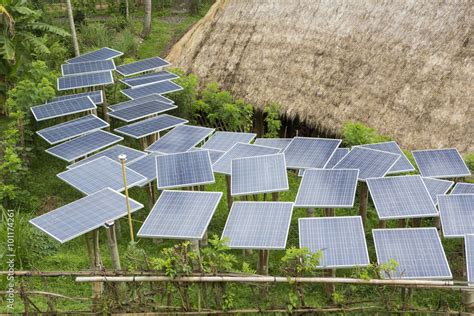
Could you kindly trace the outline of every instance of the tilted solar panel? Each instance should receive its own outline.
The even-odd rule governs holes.
[[[157,94],[152,94],[147,96],[138,98],[131,100],[119,103],[109,106],[108,107],[111,111],[115,111],[124,109],[132,107],[153,101],[158,101],[164,103],[170,104],[174,104],[175,103],[171,100],[167,98]]]
[[[257,145],[278,148],[282,150],[283,151],[289,144],[292,140],[292,138],[256,138],[254,144]]]
[[[68,165],[66,169],[71,169],[98,158],[104,156],[109,158],[117,162],[120,162],[118,156],[123,154],[126,155],[126,159],[125,166],[136,160],[142,157],[146,156],[146,153],[126,146],[120,145],[115,145],[79,161],[75,163]]]
[[[389,141],[387,142],[359,145],[359,147],[364,147],[377,150],[388,152],[400,155],[400,158],[395,164],[389,171],[388,174],[414,171],[415,169],[398,145],[395,141]]]
[[[472,183],[465,183],[457,182],[451,193],[452,194],[474,194],[474,184]]]
[[[330,159],[341,142],[341,140],[337,139],[314,138],[306,137],[295,137],[283,152],[286,158],[287,168],[294,169],[323,168]]]
[[[101,90],[97,90],[99,91],[94,91],[81,93],[73,94],[58,96],[48,101],[48,103],[53,102],[65,100],[74,99],[85,96],[89,96],[93,102],[97,105],[99,105],[103,103],[103,91]]]
[[[470,176],[471,174],[469,170],[456,148],[447,148],[449,149],[444,149],[422,150],[412,151],[413,156],[419,169],[420,173],[423,177],[448,178]]]
[[[474,284],[474,235],[467,235],[464,237],[465,243],[465,253],[467,269],[467,275],[468,285],[471,286]]]
[[[127,165],[128,168],[144,176],[147,180],[138,186],[143,186],[150,183],[156,179],[156,156],[161,155],[157,153],[151,153],[147,155],[134,161]]]
[[[325,166],[324,169],[332,169],[349,151],[349,149],[347,148],[337,148],[336,150],[330,159]],[[298,176],[303,176],[304,174],[305,169],[299,169]]]
[[[140,73],[142,72],[154,70],[169,66],[170,63],[163,59],[159,57],[154,57],[142,60],[141,60],[127,64],[118,66],[116,70],[119,73],[124,76],[128,76]]]
[[[438,203],[437,195],[443,195],[447,193],[454,183],[453,181],[442,180],[431,178],[422,178],[425,185],[435,205],[439,204]]]
[[[91,61],[104,60],[106,60],[118,57],[122,55],[123,55],[123,53],[113,49],[106,47],[105,47],[98,50],[90,52],[83,54],[80,56],[72,58],[66,61],[68,63],[75,63]]]
[[[132,88],[122,90],[121,92],[125,95],[131,99],[134,99],[152,94],[165,94],[182,90],[183,88],[175,83],[170,81],[163,81],[161,82],[155,83],[143,86]]]
[[[185,152],[192,148],[201,142],[212,133],[213,133],[214,129],[204,127],[188,125],[178,125],[154,143],[147,148],[146,147],[146,151],[151,152],[157,152],[165,154],[177,153],[181,152]]]
[[[155,83],[163,81],[167,81],[179,78],[179,76],[173,73],[166,71],[162,71],[160,72],[154,73],[138,76],[137,77],[125,78],[121,80],[119,80],[130,87],[137,87],[153,83]]]
[[[216,131],[210,138],[201,148],[213,150],[223,151],[225,152],[229,150],[237,143],[249,143],[256,137],[255,133],[228,132],[223,131]]]
[[[177,106],[173,104],[164,103],[157,101],[151,101],[146,103],[122,109],[109,112],[109,116],[126,122],[130,122],[138,120],[149,116],[154,115],[177,108]]]
[[[442,228],[444,237],[462,237],[468,234],[474,234],[474,194],[457,194],[455,195],[438,195],[438,202]]]
[[[57,90],[59,91],[75,89],[87,87],[93,87],[95,86],[113,84],[114,82],[111,70],[110,71],[99,72],[73,75],[62,77],[57,78]]]
[[[117,132],[131,137],[137,139],[145,137],[177,126],[183,124],[188,123],[188,120],[183,119],[166,114],[164,114],[159,116],[150,118],[131,124],[120,127],[114,130]]]
[[[225,152],[221,151],[214,150],[210,150],[206,149],[193,147],[187,151],[208,151],[210,156],[211,162],[213,164],[225,154]]]
[[[36,121],[40,121],[64,116],[67,115],[89,111],[93,110],[97,108],[96,106],[88,96],[78,98],[47,103],[45,104],[34,106],[30,108],[34,117]]]
[[[77,74],[88,73],[98,72],[110,70],[115,70],[115,65],[113,60],[100,60],[98,61],[82,62],[78,63],[66,64],[61,65],[62,75],[65,76]]]

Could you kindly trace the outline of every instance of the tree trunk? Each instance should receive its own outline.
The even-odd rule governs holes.
[[[125,0],[125,9],[126,19],[128,22],[129,18],[129,1],[127,0]]]
[[[145,12],[144,17],[143,31],[142,36],[144,38],[148,37],[149,34],[151,30],[152,9],[152,1],[150,0],[144,0],[144,8]]]
[[[67,9],[71,35],[73,46],[75,57],[80,56],[79,46],[76,33],[74,20],[72,7],[71,2],[71,0],[66,0]]]

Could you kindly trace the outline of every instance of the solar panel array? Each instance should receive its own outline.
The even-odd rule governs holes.
[[[472,183],[459,183],[461,182],[457,183],[456,184],[451,193],[452,194],[474,194],[474,184]]]
[[[232,196],[274,192],[285,191],[289,189],[285,158],[283,154],[276,154],[274,155],[270,155],[235,159],[231,161],[231,194]]]
[[[124,190],[124,183],[121,164],[107,157],[103,156],[79,166],[60,173],[56,176],[83,193],[89,195],[104,189],[105,188],[110,188],[119,192]],[[146,178],[130,169],[125,166],[128,188],[131,188],[144,182]]]
[[[145,137],[177,126],[183,124],[188,123],[187,120],[172,116],[167,114],[164,114],[159,116],[150,118],[131,124],[120,127],[114,130],[117,132],[131,137],[137,139]]]
[[[359,170],[355,169],[340,169],[336,170],[326,169],[308,169],[305,172],[296,197],[295,203],[295,207],[313,207],[336,208],[348,208],[353,207],[354,203]]]
[[[353,147],[353,149],[336,164],[332,169],[359,169],[359,180],[364,181],[368,178],[385,176],[387,173],[400,157],[400,155],[385,152],[362,147]]]
[[[474,284],[474,235],[467,235],[464,237],[465,243],[465,253],[467,269],[467,275],[468,285],[471,286]]]
[[[344,216],[341,217],[303,218],[298,219],[299,229],[299,242],[300,248],[307,247],[311,253],[321,252],[321,256],[318,267],[321,268],[341,268],[366,266],[370,264],[364,230],[361,216]]]
[[[146,153],[126,146],[120,145],[116,145],[101,151],[77,162],[67,166],[68,169],[74,168],[88,162],[104,156],[109,158],[117,162],[120,162],[118,156],[123,154],[126,155],[126,160],[125,164],[127,165],[134,161],[147,155]]]
[[[372,229],[378,264],[387,264],[391,259],[396,261],[398,265],[395,272],[389,271],[385,271],[384,278],[419,279],[451,279],[452,275],[436,228],[432,227],[428,228],[381,229]]]
[[[256,137],[255,133],[226,132],[223,131],[216,131],[210,138],[201,148],[213,150],[223,151],[225,152],[229,150],[237,143],[249,143]]]
[[[103,103],[103,93],[102,89],[97,91],[85,92],[81,93],[73,94],[58,96],[47,102],[52,102],[66,100],[75,99],[81,97],[87,96],[91,98],[92,102],[96,104],[97,105],[99,105]]]
[[[87,96],[66,100],[62,100],[31,107],[32,113],[36,121],[41,121],[54,118],[77,113],[93,110],[97,108],[96,106],[88,96]]]
[[[427,217],[434,217],[438,216],[438,212],[428,191],[422,179],[419,175],[414,175],[410,176],[401,176],[381,178],[367,178],[367,184],[377,212],[380,219],[414,218]]]
[[[389,141],[387,142],[359,145],[360,147],[364,147],[377,150],[388,152],[400,155],[400,159],[391,168],[388,173],[390,174],[394,173],[409,172],[414,171],[415,169],[398,145],[395,141]]]
[[[211,162],[213,164],[225,154],[225,152],[213,150],[205,149],[194,147],[188,150],[189,151],[208,151],[210,156]]]
[[[145,103],[131,107],[126,108],[109,112],[109,116],[126,122],[130,122],[138,120],[149,116],[154,115],[177,108],[177,106],[173,104],[158,102],[160,101],[152,101]]]
[[[303,137],[295,137],[283,152],[286,158],[287,168],[294,169],[323,168],[330,159],[336,149],[340,144],[342,140],[334,139],[315,138]]]
[[[458,151],[454,148],[445,149],[425,150],[412,151],[413,156],[419,169],[420,173],[423,177],[448,178],[470,176],[471,174],[469,170]]]
[[[325,166],[324,169],[332,169],[349,151],[349,149],[347,148],[337,148],[336,150],[330,159]],[[305,171],[305,169],[299,169],[298,174],[298,176],[303,176]]]
[[[188,152],[158,156],[156,158],[156,165],[157,183],[158,189],[163,189],[201,185],[215,182],[214,175],[212,169],[209,153],[206,151],[194,151]]]
[[[201,142],[212,133],[215,129],[196,126],[188,125],[179,125],[174,128],[147,148],[146,147],[146,151],[151,152],[157,152],[165,154],[177,153],[181,152],[185,152],[192,148],[196,145]]]
[[[462,237],[468,234],[474,234],[474,194],[458,194],[454,195],[439,195],[438,197],[439,209],[443,233],[444,237]]]
[[[45,151],[67,162],[70,162],[102,149],[123,140],[123,138],[105,131],[99,130],[73,139],[50,148]]]
[[[138,98],[131,100],[115,104],[108,107],[111,111],[115,111],[124,109],[132,107],[153,101],[156,101],[164,103],[172,104],[175,103],[171,100],[165,97],[161,96],[157,94],[152,94],[147,96]]]
[[[83,117],[43,129],[35,132],[44,139],[50,144],[56,144],[69,139],[91,132],[104,128],[109,126],[109,124],[101,119],[93,115],[88,115]]]
[[[77,74],[88,73],[99,72],[111,70],[115,70],[115,64],[113,60],[100,60],[98,61],[94,61],[66,64],[61,65],[62,75],[65,76]]]
[[[136,74],[147,71],[158,69],[169,66],[170,63],[163,59],[159,57],[150,58],[141,60],[127,64],[118,66],[116,70],[119,73],[124,76],[128,76]]]
[[[132,170],[144,176],[147,180],[138,186],[143,186],[155,180],[156,178],[156,157],[161,154],[155,153],[151,153],[128,164],[127,167]]]
[[[126,89],[120,91],[129,98],[134,99],[152,94],[165,94],[182,90],[183,88],[175,83],[170,81],[164,81],[142,86]]]
[[[254,144],[257,145],[272,147],[281,149],[282,151],[289,145],[292,140],[292,138],[256,138]]]
[[[179,78],[180,77],[175,74],[167,71],[160,71],[162,72],[153,73],[139,76],[135,77],[127,78],[122,79],[121,82],[122,82],[130,87],[137,87],[149,84],[154,83],[165,81],[167,81]]]
[[[30,220],[30,223],[58,241],[63,243],[68,241],[102,226],[107,222],[119,219],[127,214],[127,210],[125,196],[109,188],[106,188],[91,195],[87,196]],[[130,198],[129,200],[131,213],[143,208],[143,205]]]
[[[422,178],[425,185],[431,197],[434,204],[437,205],[438,203],[437,195],[443,195],[447,193],[454,183],[453,181],[441,180],[433,178],[428,178],[424,177],[426,178]]]
[[[214,172],[226,174],[231,176],[231,163],[233,159],[251,157],[267,155],[276,154],[280,152],[280,149],[276,148],[242,143],[238,143],[234,145],[234,146],[212,165]]]
[[[88,87],[92,87],[102,85],[106,85],[114,83],[113,77],[111,71],[100,72],[90,73],[60,77],[57,80],[57,90],[59,91],[75,89]]]
[[[143,237],[167,238],[172,239],[202,239],[206,231],[210,221],[215,211],[222,196],[222,192],[203,192],[181,191],[169,191],[165,190],[161,194],[158,200],[137,234],[138,236]]]
[[[124,54],[123,53],[113,49],[106,47],[105,47],[98,50],[90,52],[74,58],[72,58],[66,61],[68,63],[75,63],[92,61],[105,60],[112,59],[120,56]]]

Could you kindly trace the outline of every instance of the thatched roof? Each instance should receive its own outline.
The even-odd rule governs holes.
[[[193,27],[172,49],[168,57],[174,64],[198,75],[204,82],[217,81],[236,95],[260,107],[270,102],[280,103],[284,112],[291,116],[297,115],[309,124],[320,125],[337,133],[343,122],[350,120],[361,121],[396,139],[404,148],[419,148],[456,147],[463,152],[474,151],[473,52],[472,26],[474,1],[420,1],[300,0],[218,0],[206,16]]]

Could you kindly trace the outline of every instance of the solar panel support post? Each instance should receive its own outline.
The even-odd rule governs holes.
[[[362,218],[364,228],[367,228],[367,214],[368,194],[368,187],[366,182],[360,182],[359,189],[359,201],[360,199],[359,211],[360,215]]]
[[[199,258],[200,256],[200,251],[199,240],[195,239],[191,240],[190,239],[191,245],[191,250],[196,253]],[[198,262],[194,262],[193,266],[193,270],[198,271],[200,270],[200,264],[199,266],[200,259],[198,259]]]
[[[229,175],[225,175],[226,185],[226,190],[227,196],[226,194],[227,200],[227,205],[229,210],[231,209],[233,202],[233,198],[231,194],[231,176]]]
[[[269,254],[269,250],[267,250],[261,249],[263,250],[259,250],[259,256],[257,269],[257,273],[261,275],[268,275],[268,270]]]
[[[112,268],[116,271],[122,270],[121,269],[121,265],[119,253],[115,228],[114,221],[106,225],[106,230],[108,245],[112,263]]]
[[[386,221],[384,220],[379,219],[378,228],[385,228],[386,226]]]
[[[315,209],[313,208],[308,208],[307,211],[307,216],[310,217],[314,217],[315,211]]]
[[[412,226],[415,227],[421,227],[421,218],[413,218],[412,221]]]
[[[110,124],[110,118],[108,114],[108,108],[107,106],[108,104],[105,91],[105,86],[102,86],[101,89],[103,92],[103,97],[102,110],[103,118],[106,122]],[[108,127],[107,130],[110,130],[110,127]]]
[[[405,219],[399,219],[399,228],[406,228],[407,224],[407,220]]]
[[[130,205],[129,200],[128,190],[126,174],[125,163],[126,159],[126,155],[119,155],[118,157],[121,163],[125,192],[126,202],[128,217],[129,227],[130,231],[131,241],[134,242],[134,235],[133,226],[132,222]]]
[[[462,293],[462,299],[463,305],[464,305],[467,312],[474,312],[474,289],[469,289],[467,290],[463,290]],[[463,250],[463,256],[465,260],[466,264],[464,265],[463,274],[467,275],[467,258],[466,245],[467,241],[464,237],[464,244],[462,248]]]
[[[272,199],[275,203],[276,202],[279,200],[279,192],[273,192],[272,195]]]

